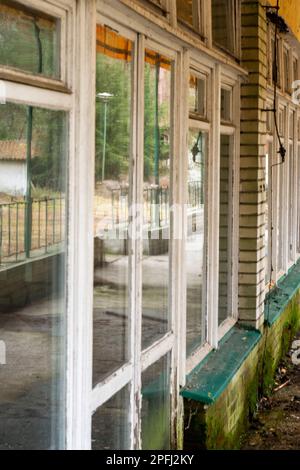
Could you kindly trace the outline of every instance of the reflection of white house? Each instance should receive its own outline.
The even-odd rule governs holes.
[[[0,141],[0,193],[5,193],[14,196],[26,195],[26,182],[27,178],[26,163],[26,151],[27,147],[25,141]]]

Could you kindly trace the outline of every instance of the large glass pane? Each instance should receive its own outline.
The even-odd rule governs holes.
[[[191,74],[189,84],[189,109],[190,113],[200,115],[198,116],[205,117],[206,115],[206,79],[193,74]]]
[[[235,24],[236,12],[233,8],[233,2],[230,0],[212,0],[212,27],[213,41],[221,47],[225,49],[230,52],[234,52],[234,44]]]
[[[144,150],[144,172],[143,201],[144,212],[143,257],[143,295],[142,306],[143,310],[142,337],[142,347],[146,347],[168,331],[169,325],[169,238],[170,234],[169,217],[170,189],[171,149],[171,120],[170,116],[172,68],[170,61],[154,51],[146,50],[145,61],[145,119]]]
[[[294,262],[293,250],[294,248],[294,236],[293,238],[295,221],[294,218],[294,173],[294,146],[292,142],[289,145],[289,261]]]
[[[272,149],[273,145],[272,142],[268,142],[268,152],[266,153],[265,170],[265,179],[266,191],[267,199],[265,207],[265,235],[264,239],[265,249],[265,284],[268,285],[271,281],[270,277],[271,273],[271,258],[272,254],[270,252],[270,235],[271,237],[270,230],[270,212],[272,207],[272,203],[271,199],[272,195],[272,183],[271,178],[272,174],[270,171],[272,159]]]
[[[297,197],[297,232],[296,236],[297,248],[297,253],[300,253],[300,190],[299,192],[300,184],[300,145],[298,142],[297,149],[296,163],[297,173],[297,186],[298,190]],[[298,134],[298,140],[300,140],[300,134]]]
[[[231,164],[231,157],[233,149],[233,136],[221,135],[220,172],[220,216],[219,239],[219,325],[231,314],[228,300],[230,292],[231,267],[230,244],[232,229],[232,222],[231,203],[232,193],[231,189],[232,185]]]
[[[0,311],[0,339],[6,344],[6,364],[0,367],[0,448],[21,450],[34,449],[58,449],[64,447],[65,411],[65,333],[66,313],[65,270],[66,256],[65,239],[66,229],[67,181],[66,177],[67,159],[67,113],[8,103],[0,106]]]
[[[192,27],[197,30],[199,30],[199,18],[200,4],[200,0],[176,0],[177,8],[177,17],[179,21],[181,21],[187,25]]]
[[[170,364],[170,354],[168,354],[147,369],[142,375],[142,446],[143,450],[165,450],[170,449],[170,430],[171,426],[170,417],[170,375],[171,371]]]
[[[128,339],[129,291],[128,281],[129,275],[129,251],[127,238],[131,182],[130,177],[132,113],[132,102],[133,42],[119,35],[107,27],[99,25],[97,29],[96,123],[96,155],[95,178],[94,225],[95,234],[94,245],[94,330],[93,383],[97,383],[124,363],[129,357]]]
[[[223,88],[221,90],[221,121],[230,122],[232,119],[232,94],[231,90],[230,90]]]
[[[190,128],[189,135],[188,178],[188,195],[187,218],[186,264],[187,280],[187,316],[186,335],[187,355],[191,354],[193,350],[204,342],[206,337],[205,324],[205,312],[203,308],[204,301],[203,296],[203,266],[204,258],[205,196],[205,179],[207,152],[207,134],[196,128]]]
[[[121,390],[95,412],[92,419],[92,450],[130,450],[130,387],[129,385]]]
[[[52,17],[44,15],[20,5],[16,6],[16,3],[8,0],[1,0],[0,11],[0,64],[6,66],[17,68],[30,73],[44,75],[58,79],[60,75],[60,55],[59,51],[60,45],[59,21]]]

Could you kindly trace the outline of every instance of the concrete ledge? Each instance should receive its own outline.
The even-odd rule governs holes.
[[[205,359],[192,371],[188,377],[186,386],[182,389],[181,394],[184,398],[192,399],[205,404],[210,404],[215,402],[225,389],[260,339],[261,333],[255,330],[249,330],[235,326],[227,334],[221,342],[218,350],[211,351]]]
[[[274,288],[266,298],[265,307],[265,320],[268,326],[272,326],[286,308],[290,302],[295,296],[297,292],[300,288],[300,259],[289,271],[284,277],[282,277],[278,283],[278,286]]]

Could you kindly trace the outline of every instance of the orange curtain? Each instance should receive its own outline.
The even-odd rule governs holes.
[[[97,34],[96,38],[97,42],[97,53],[100,53],[112,58],[121,60],[129,62],[132,60],[133,48],[133,42],[121,36],[117,33],[105,26],[101,25],[97,25]],[[171,61],[167,58],[162,55],[150,50],[146,50],[146,54],[145,61],[151,65],[155,65],[159,64],[161,68],[169,70],[171,69]]]

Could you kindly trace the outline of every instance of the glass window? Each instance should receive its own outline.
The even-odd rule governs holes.
[[[146,50],[145,59],[145,96],[144,149],[144,178],[143,193],[144,227],[143,265],[142,308],[143,313],[142,332],[142,348],[147,347],[168,331],[170,322],[169,301],[169,273],[170,269],[169,254],[169,243],[170,231],[169,216],[171,161],[171,113],[172,91],[172,64],[167,58],[154,51]]]
[[[298,143],[297,150],[297,158],[296,162],[297,166],[297,183],[298,195],[298,199],[297,204],[298,202],[297,213],[297,253],[300,253],[300,190],[299,192],[300,184],[300,146]]]
[[[235,52],[236,47],[235,42],[236,24],[238,8],[235,1],[229,0],[212,0],[212,29],[213,41],[219,46],[232,53],[236,53]]]
[[[274,115],[272,111],[270,110],[274,107],[272,105],[268,105],[267,107],[266,116],[266,123],[267,133],[271,134],[273,133],[273,129]]]
[[[279,165],[274,167],[275,172],[277,172],[278,196],[278,200],[279,202],[277,206],[277,219],[276,236],[277,240],[276,251],[277,271],[279,272],[283,271],[284,265],[284,261],[283,252],[284,248],[283,243],[283,236],[285,229],[285,213],[283,205],[280,201],[284,201],[285,197],[285,184],[286,186],[285,175],[283,169],[284,165]],[[279,160],[275,160],[277,164]],[[275,154],[275,148],[274,151]],[[287,165],[287,163],[284,164]]]
[[[221,91],[221,120],[226,122],[230,122],[232,119],[232,91],[228,89],[222,88]]]
[[[94,221],[94,348],[93,382],[96,384],[127,361],[129,357],[129,289],[128,284],[129,274],[128,215],[131,198],[131,186],[132,104],[133,43],[107,27],[99,25],[97,29],[96,98],[96,143]]]
[[[219,325],[229,316],[232,314],[228,301],[230,294],[231,264],[230,243],[232,232],[232,219],[231,204],[230,204],[232,196],[232,168],[233,136],[225,135],[221,135],[220,150],[221,148],[220,157],[220,216],[219,239]]]
[[[285,111],[284,109],[280,109],[278,113],[278,124],[279,132],[280,136],[283,136],[285,129]]]
[[[293,58],[293,81],[299,80],[298,62],[297,58]]]
[[[208,139],[207,134],[196,128],[191,127],[189,131],[188,177],[188,194],[187,219],[186,260],[187,284],[187,315],[186,334],[187,356],[191,354],[195,348],[199,347],[205,342],[206,336],[206,329],[204,301],[203,295],[204,257],[205,233],[205,191],[207,148]]]
[[[278,39],[277,41],[276,52],[275,49],[275,39],[271,38],[272,62],[272,82],[277,84],[278,87],[280,87],[280,79],[281,81],[280,74],[280,67],[281,63],[280,58],[280,44]],[[277,57],[277,61],[275,61],[275,52]]]
[[[289,52],[285,49],[284,48],[283,56],[283,60],[284,72],[283,70],[284,78],[284,88],[285,92],[290,93],[290,79],[289,60]]]
[[[147,369],[142,375],[142,450],[166,450],[170,449],[170,376],[171,371],[170,364],[170,353],[169,353]]]
[[[294,146],[291,141],[289,144],[289,189],[288,187],[289,195],[289,209],[288,213],[289,221],[289,261],[294,262],[294,236],[293,238],[294,230],[294,202],[295,204],[294,197],[294,177],[295,173],[294,164]]]
[[[273,146],[272,142],[268,142],[268,150],[266,154],[265,167],[265,180],[266,194],[267,198],[265,206],[265,235],[264,239],[265,249],[265,284],[269,285],[270,281],[271,269],[271,260],[272,254],[270,248],[271,248],[270,237],[271,236],[270,231],[271,219],[269,213],[272,207],[272,199],[271,201],[272,193],[272,183],[271,178],[272,174],[270,170],[272,164]]]
[[[67,181],[66,177],[68,130],[66,113],[29,106],[7,103],[0,105],[0,287],[0,337],[6,346],[6,365],[0,367],[0,448],[20,450],[60,449],[64,447],[66,353],[65,349],[66,305],[65,279],[66,275],[66,245]]]
[[[129,450],[131,446],[130,439],[130,386],[126,386],[95,412],[92,419],[92,450]]]
[[[200,12],[201,0],[176,0],[177,10],[177,16],[178,20],[198,31],[200,30]]]
[[[295,113],[293,110],[289,115],[289,137],[290,139],[294,139],[294,131],[295,117]]]
[[[0,7],[0,64],[6,66],[16,68],[37,75],[44,75],[56,79],[60,78],[60,44],[59,21],[52,17],[44,15],[20,5],[16,6],[16,2],[2,0]]]
[[[191,74],[189,84],[189,110],[191,114],[196,114],[202,117],[206,117],[206,78],[197,76],[198,75]]]

